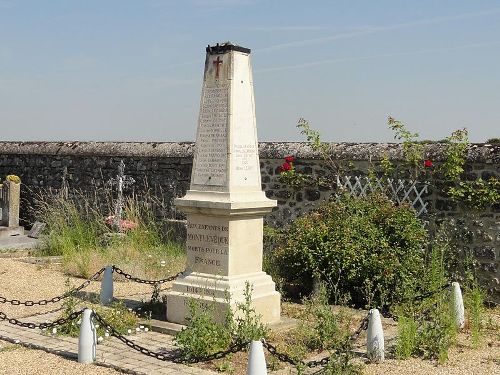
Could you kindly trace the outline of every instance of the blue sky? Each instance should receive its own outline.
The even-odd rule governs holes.
[[[420,134],[422,139],[441,139],[457,128],[468,127],[472,142],[500,136],[500,1],[430,0],[359,1],[185,0],[0,0],[0,140],[69,140],[172,141],[195,140],[205,46],[228,40],[252,49],[258,133],[260,140],[294,141],[303,139],[295,127],[298,119],[304,116],[326,141],[392,141],[392,135],[386,125],[387,116],[392,115]]]

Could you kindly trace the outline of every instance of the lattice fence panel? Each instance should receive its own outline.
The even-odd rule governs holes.
[[[340,190],[354,196],[365,196],[370,193],[375,192],[380,192],[384,194],[390,199],[400,205],[404,203],[410,204],[415,209],[417,217],[427,214],[427,202],[425,202],[423,196],[428,193],[429,184],[417,181],[385,178],[376,178],[356,176],[343,176],[337,178],[337,185]]]

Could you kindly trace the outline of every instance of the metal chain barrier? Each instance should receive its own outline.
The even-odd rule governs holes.
[[[11,324],[26,328],[34,329],[39,328],[41,329],[50,328],[67,324],[79,318],[83,314],[84,309],[71,313],[68,317],[59,319],[52,322],[46,323],[33,323],[23,322],[19,320],[14,318],[10,318],[4,313],[0,311],[0,321],[6,321]]]
[[[238,352],[244,349],[250,342],[238,343],[234,344],[227,350],[214,353],[210,355],[190,358],[184,358],[181,354],[177,353],[178,354],[173,353],[169,354],[153,351],[134,342],[118,332],[117,330],[108,323],[97,313],[93,311],[93,315],[97,322],[103,327],[112,335],[124,343],[131,348],[145,355],[164,361],[168,361],[178,363],[190,363],[190,364],[223,358],[232,353]]]
[[[275,346],[269,343],[265,339],[261,340],[263,345],[268,351],[271,355],[275,357],[282,362],[286,362],[294,366],[301,365],[310,368],[319,367],[323,367],[329,364],[331,355],[325,357],[321,359],[305,362],[301,360],[296,360],[290,356],[284,353],[279,352]],[[349,338],[350,341],[356,341],[359,337],[362,331],[368,329],[369,315],[366,315],[361,322],[358,328]],[[340,354],[340,350],[336,350],[336,354]]]
[[[54,297],[50,299],[44,299],[37,301],[33,301],[29,300],[25,301],[21,301],[17,299],[8,299],[5,297],[0,296],[0,303],[9,303],[15,306],[19,305],[30,306],[38,305],[43,306],[52,303],[56,303],[66,298],[75,294],[81,290],[87,287],[91,282],[95,280],[104,272],[105,268],[104,267],[97,271],[94,275],[79,286],[78,287],[67,292],[62,295]]]
[[[412,298],[407,299],[402,301],[403,302],[405,302],[409,300],[418,301],[428,298],[450,287],[451,287],[451,283],[448,283],[441,286],[441,287],[433,291],[430,291]]]
[[[401,303],[407,302],[410,301],[415,301],[413,302],[421,301],[427,298],[429,298],[441,292],[450,287],[451,287],[451,283],[447,283],[435,290],[424,293],[415,297],[406,298],[401,301]],[[398,316],[394,314],[390,311],[390,307],[386,305],[387,306],[382,306],[379,310],[381,314],[384,318],[388,318],[393,320],[397,322],[399,318]]]
[[[156,280],[147,280],[135,277],[125,272],[119,268],[115,266],[111,266],[113,267],[113,271],[125,277],[125,279],[144,284],[155,285],[164,283],[175,280],[178,277],[184,273],[180,272],[177,274],[164,279]]]

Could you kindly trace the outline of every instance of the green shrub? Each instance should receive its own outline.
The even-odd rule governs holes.
[[[320,284],[316,291],[309,297],[303,299],[303,308],[292,315],[300,321],[297,327],[288,332],[284,333],[283,343],[278,347],[278,351],[286,354],[298,363],[295,367],[298,374],[302,374],[307,367],[300,361],[307,361],[308,354],[326,351],[330,353],[329,363],[320,373],[325,374],[361,374],[361,366],[355,363],[354,359],[353,344],[350,327],[352,317],[342,309],[336,311],[329,304],[327,290],[324,284]]]
[[[307,348],[311,350],[346,350],[350,349],[349,331],[349,322],[346,316],[341,313],[335,313],[332,308],[328,303],[328,296],[326,287],[322,284],[318,290],[310,298],[306,298],[303,302],[306,308],[304,319],[300,321],[297,333],[301,338]],[[347,342],[349,347],[345,348]]]
[[[287,230],[287,239],[284,245],[278,247],[273,255],[273,263],[279,265],[278,274],[290,284],[296,283],[308,287],[303,292],[310,292],[313,277],[317,277],[327,283],[332,297],[337,301],[343,296],[349,295],[356,306],[374,305],[389,305],[393,302],[411,296],[424,267],[424,247],[426,243],[426,231],[412,209],[405,207],[396,207],[383,195],[373,194],[364,198],[344,196],[335,202],[330,202],[320,207],[317,211],[307,214],[293,222]]]
[[[423,354],[424,358],[433,359],[437,359],[440,363],[444,363],[448,357],[448,350],[455,341],[457,330],[453,309],[447,297],[443,296],[435,305],[428,309],[427,313],[429,317],[428,320],[424,320],[421,325],[421,329],[417,345]]]
[[[244,298],[244,302],[236,304],[236,314],[235,325],[233,329],[234,333],[233,333],[235,341],[242,343],[254,340],[260,340],[268,336],[268,327],[261,322],[261,316],[255,312],[255,310],[251,305],[252,288],[247,281],[245,284]]]
[[[92,303],[86,302],[86,307],[94,309],[101,317],[121,334],[127,334],[130,330],[134,333],[139,321],[138,316],[132,311],[127,308],[123,302],[114,302],[109,306],[103,306]],[[83,304],[75,295],[70,295],[69,297],[65,298],[62,305],[63,309],[60,318],[66,318],[74,312],[80,309]],[[77,321],[72,321],[57,327],[58,334],[74,337],[79,337],[80,326]],[[97,326],[97,337],[105,337],[105,329],[101,326]],[[72,288],[68,279],[67,278],[66,285],[67,292],[73,289]]]
[[[475,284],[470,290],[466,292],[465,297],[465,310],[468,316],[468,323],[471,334],[473,348],[477,348],[480,344],[483,327],[482,319],[483,315],[484,305],[484,292]]]
[[[233,344],[246,343],[252,340],[259,340],[268,336],[268,328],[261,322],[261,318],[251,306],[251,296],[252,290],[248,281],[245,286],[244,297],[244,302],[236,304],[235,312],[228,308],[223,322],[218,322],[216,318],[215,303],[206,303],[202,304],[196,300],[190,300],[189,304],[190,316],[188,319],[187,326],[175,336],[175,342],[180,347],[183,357],[187,360],[198,357],[206,356],[220,351],[227,350]],[[229,302],[229,295],[226,300]]]
[[[222,324],[215,321],[215,304],[203,305],[194,299],[189,301],[190,318],[188,320],[186,328],[184,329],[175,336],[175,343],[180,347],[183,357],[187,360],[202,356],[206,356],[226,349],[230,346],[232,339],[230,325],[231,316],[226,316],[226,322]]]
[[[401,359],[406,359],[413,355],[416,351],[417,347],[417,324],[413,318],[414,317],[407,317],[403,316],[398,318],[398,333],[396,343],[395,352],[396,358]]]

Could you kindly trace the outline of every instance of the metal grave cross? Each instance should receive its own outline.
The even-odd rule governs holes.
[[[125,175],[125,163],[121,159],[118,169],[118,173],[115,179],[109,179],[108,183],[112,186],[116,185],[118,193],[117,198],[115,205],[115,210],[113,224],[114,227],[121,231],[121,222],[123,211],[124,204],[123,199],[123,188],[133,185],[135,181],[132,177]]]

